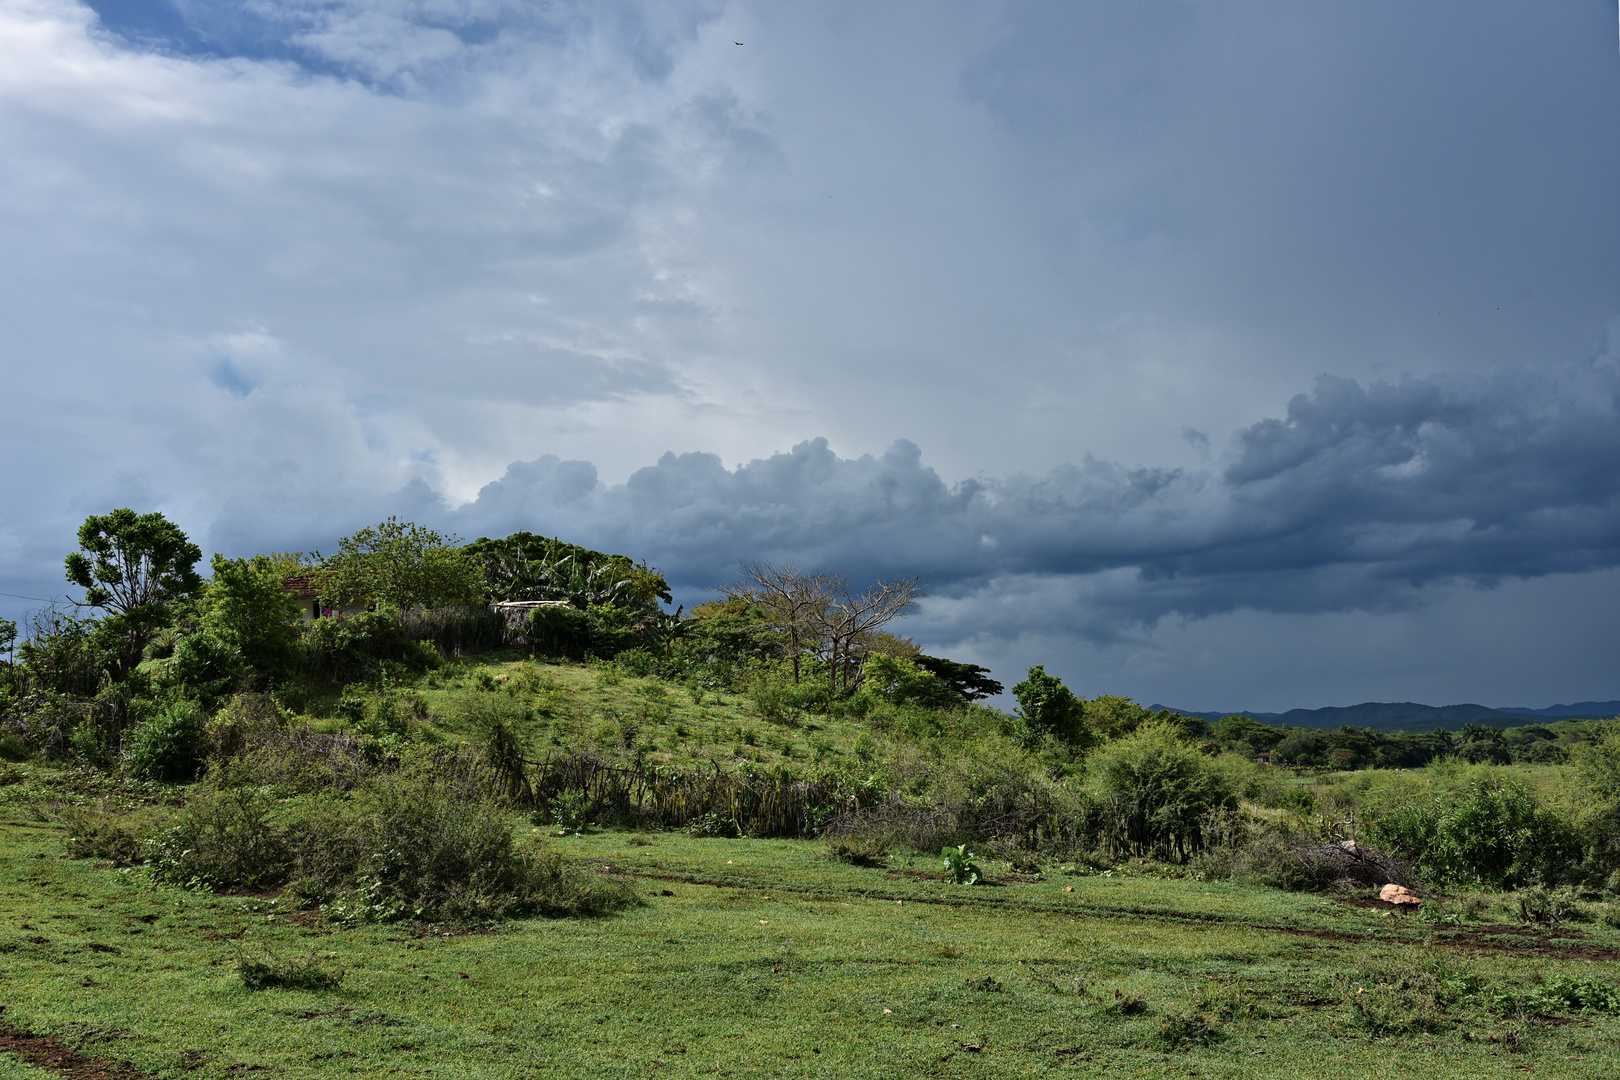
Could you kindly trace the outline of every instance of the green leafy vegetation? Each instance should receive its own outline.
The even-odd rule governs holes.
[[[927,1073],[972,1056],[1013,1075],[1061,1066],[1155,1072],[1166,1053],[1256,1075],[1299,1070],[1333,1041],[1425,1048],[1438,1075],[1461,1074],[1498,1051],[1607,1076],[1620,991],[1600,967],[1620,949],[1620,728],[1591,721],[1417,735],[1275,729],[1241,716],[1210,723],[1107,694],[1085,697],[1037,665],[1012,686],[1013,713],[986,703],[1003,689],[983,667],[926,654],[892,629],[922,593],[911,579],[855,590],[843,576],[752,563],[720,599],[671,613],[668,583],[646,564],[525,533],[468,544],[394,519],[344,539],[337,555],[216,558],[205,581],[185,535],[156,516],[122,511],[88,521],[68,570],[99,615],[38,612],[0,675],[0,842],[13,856],[0,880],[0,971],[18,1021],[64,1031],[119,1028],[107,1049],[157,1071],[228,1071],[262,1059],[307,1076],[395,1066],[450,1076],[474,1058],[507,1076],[541,1046],[564,1075],[733,1068],[724,1040],[746,1033],[780,1072]],[[251,1017],[201,1059],[179,1019],[201,995]],[[293,1062],[287,1017],[246,1003],[284,998],[323,1031],[333,1057]],[[92,928],[151,909],[192,913],[103,942]],[[165,957],[151,1000],[121,986],[159,955]],[[341,615],[310,619],[292,589],[313,588]],[[1415,892],[1416,906],[1380,901],[1385,884]],[[874,1053],[846,1054],[851,1024]],[[465,991],[459,1012],[430,1009]],[[1576,1015],[1592,1029],[1546,1023]]]

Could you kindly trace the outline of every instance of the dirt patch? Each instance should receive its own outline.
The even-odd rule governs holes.
[[[1355,897],[1345,897],[1339,899],[1339,903],[1365,909],[1397,911],[1411,913],[1417,910],[1416,905],[1404,904],[1396,904],[1375,898]]]
[[[1620,960],[1620,949],[1586,944],[1564,938],[1538,940],[1524,937],[1521,932],[1511,935],[1524,944],[1504,942],[1502,938],[1510,935],[1493,934],[1481,931],[1448,933],[1441,940],[1445,945],[1493,955],[1514,956],[1530,955],[1552,959],[1611,961]]]
[[[499,935],[504,930],[499,924],[489,923],[471,924],[467,925],[416,923],[406,928],[408,935],[415,939],[432,938],[449,938],[465,936]]]
[[[0,1049],[10,1053],[28,1064],[77,1080],[144,1080],[145,1075],[126,1062],[89,1058],[55,1037],[41,1036],[10,1025],[0,1024]]]

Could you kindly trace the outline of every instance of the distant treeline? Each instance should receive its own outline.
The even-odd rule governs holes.
[[[1209,724],[1210,739],[1221,748],[1254,757],[1267,750],[1273,762],[1299,766],[1342,769],[1369,768],[1418,768],[1440,757],[1457,756],[1473,763],[1555,764],[1567,761],[1571,747],[1595,740],[1620,720],[1571,720],[1507,727],[1464,723],[1458,731],[1402,732],[1391,733],[1346,725],[1331,731],[1302,727],[1271,726],[1244,715],[1231,715]]]

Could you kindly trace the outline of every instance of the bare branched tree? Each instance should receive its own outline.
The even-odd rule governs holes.
[[[856,654],[859,643],[890,621],[904,616],[925,594],[915,578],[892,581],[879,580],[860,596],[851,595],[846,583],[821,611],[817,620],[820,640],[826,650],[832,691],[837,692],[841,673],[845,686],[849,684],[853,670],[861,658]]]
[[[764,611],[770,625],[785,635],[795,683],[799,682],[801,656],[805,647],[820,645],[819,632],[826,624],[826,612],[840,594],[847,592],[848,580],[840,575],[802,571],[795,565],[745,561],[741,564],[742,580],[732,585],[722,586],[717,590],[732,599],[746,599]]]

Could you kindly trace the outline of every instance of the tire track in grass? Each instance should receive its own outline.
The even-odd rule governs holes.
[[[1033,914],[1080,915],[1088,918],[1212,925],[1358,944],[1377,942],[1431,943],[1468,952],[1509,957],[1601,961],[1620,961],[1620,949],[1596,945],[1577,945],[1560,938],[1557,945],[1525,936],[1526,945],[1510,944],[1500,940],[1502,927],[1484,928],[1499,932],[1494,935],[1479,930],[1390,932],[1383,930],[1367,932],[1308,928],[1275,923],[1256,922],[1208,912],[1175,912],[1125,907],[1104,907],[1080,903],[1066,904],[1033,903],[1000,897],[947,897],[901,894],[877,888],[843,892],[778,882],[769,885],[672,873],[637,872],[615,867],[629,877],[710,888],[755,889],[796,896],[808,900],[836,901],[859,900],[885,901],[903,899],[906,903],[977,909],[1014,908]]]

